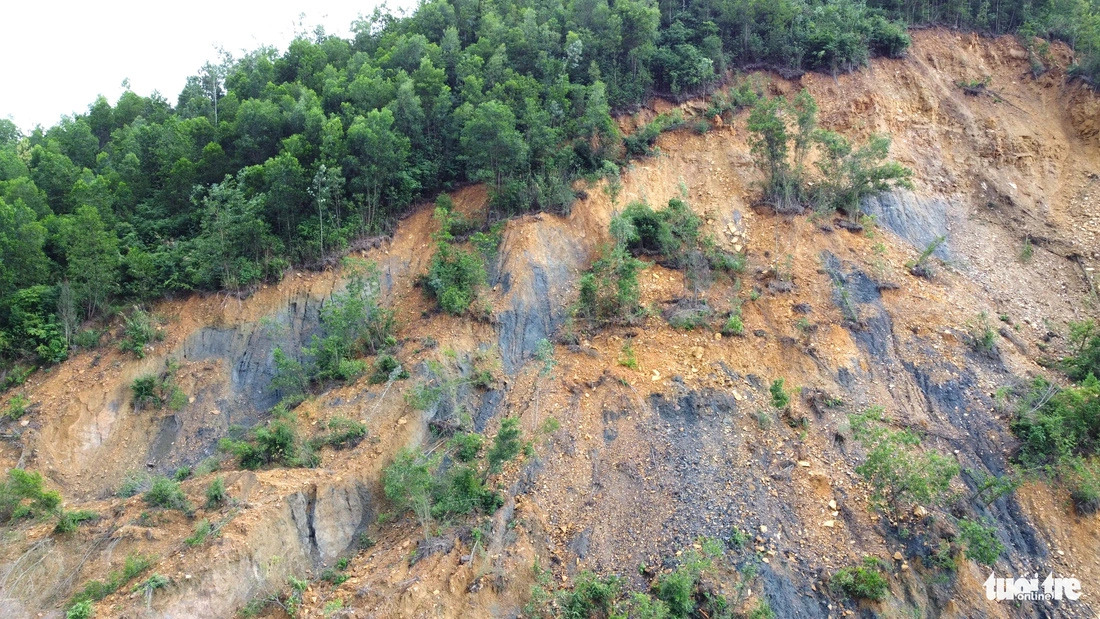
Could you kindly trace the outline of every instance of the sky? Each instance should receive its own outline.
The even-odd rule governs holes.
[[[52,126],[64,115],[84,113],[100,93],[114,105],[123,90],[122,84],[127,78],[133,91],[146,97],[156,89],[174,106],[188,76],[197,74],[204,62],[217,60],[216,48],[221,47],[237,56],[266,44],[284,50],[297,32],[312,32],[315,25],[323,25],[328,33],[349,37],[351,24],[360,15],[369,15],[382,0],[336,1],[276,0],[190,0],[186,2],[158,2],[123,0],[80,2],[49,0],[16,0],[3,7],[4,34],[0,37],[0,118],[9,118],[26,133],[37,125]],[[415,0],[390,0],[391,11],[415,7]]]

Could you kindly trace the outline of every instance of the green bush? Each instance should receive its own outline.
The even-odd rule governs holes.
[[[731,313],[724,324],[721,333],[726,336],[742,335],[744,331],[744,326],[742,317],[739,310],[735,313]]]
[[[54,533],[61,534],[66,534],[76,531],[80,524],[86,522],[95,520],[99,518],[97,513],[87,510],[79,510],[69,511],[58,509],[57,514],[58,520],[54,529]]]
[[[5,418],[12,421],[18,420],[28,412],[29,401],[23,394],[15,394],[9,401],[7,409],[4,414]]]
[[[153,480],[152,486],[143,496],[144,501],[151,506],[167,509],[175,509],[186,512],[190,512],[192,508],[181,488],[179,482],[163,477],[158,477]]]
[[[136,554],[132,554],[127,557],[121,570],[114,570],[109,573],[107,580],[94,580],[87,582],[84,586],[70,601],[69,609],[82,605],[86,602],[94,602],[99,601],[113,593],[151,567],[153,563],[152,557]]]
[[[585,569],[579,573],[575,579],[573,588],[569,591],[564,591],[558,596],[559,616],[563,618],[574,619],[586,619],[594,617],[609,617],[614,616],[615,602],[622,591],[622,581],[614,575],[602,578]]]
[[[487,453],[488,469],[490,473],[496,473],[500,471],[505,463],[516,457],[520,452],[522,445],[520,440],[521,432],[518,425],[519,421],[517,417],[508,417],[502,420],[501,426],[494,439],[493,444]]]
[[[1100,334],[1094,321],[1090,320],[1078,323],[1070,323],[1070,344],[1075,350],[1074,354],[1064,360],[1067,374],[1075,381],[1083,381],[1090,375],[1100,377]]]
[[[445,240],[441,240],[438,244],[436,253],[432,257],[427,275],[424,281],[427,289],[437,302],[440,309],[453,315],[461,315],[466,312],[473,300],[479,287],[484,284],[486,276],[482,260],[472,253],[459,248]]]
[[[782,378],[776,378],[771,384],[769,389],[771,396],[771,400],[772,404],[776,409],[783,410],[787,409],[790,403],[790,397],[784,386],[785,380]]]
[[[189,537],[184,540],[187,545],[191,547],[199,546],[204,543],[212,531],[212,527],[208,519],[204,519],[197,523],[196,525],[194,533]]]
[[[387,354],[380,354],[374,363],[369,381],[372,384],[380,384],[388,382],[392,378],[395,380],[405,379],[409,377],[409,373],[403,369],[400,363],[394,356]],[[393,373],[401,368],[395,376]]]
[[[219,476],[212,480],[205,490],[206,506],[209,509],[217,508],[225,503],[228,497],[224,482],[224,478]]]
[[[1069,489],[1071,499],[1077,512],[1084,515],[1090,515],[1100,510],[1100,466],[1095,459],[1086,460],[1086,458],[1076,457],[1067,460],[1060,468],[1059,476]]]
[[[865,557],[861,565],[843,568],[833,575],[831,582],[833,589],[855,599],[866,599],[876,601],[883,601],[889,591],[889,584],[881,572],[882,568],[880,560],[870,557]]]
[[[1041,378],[1036,378],[1028,392],[1020,403],[1018,412],[1011,426],[1012,431],[1022,441],[1017,459],[1024,464],[1031,466],[1053,465],[1077,455],[1086,456],[1096,454],[1100,444],[1100,381],[1090,375],[1079,386],[1062,389]]]
[[[74,604],[67,609],[66,614],[66,619],[91,619],[95,613],[93,602],[89,600],[85,600]]]
[[[1004,546],[997,537],[995,526],[968,519],[960,519],[959,524],[959,538],[965,550],[966,557],[974,560],[984,565],[992,567],[1004,550]]]
[[[324,446],[331,446],[337,449],[343,449],[353,447],[359,444],[367,435],[366,426],[361,422],[338,416],[330,419],[327,423],[327,433],[311,441],[313,448],[318,449]]]
[[[631,324],[639,319],[645,312],[640,304],[640,289],[637,277],[638,272],[645,266],[644,262],[636,259],[621,245],[617,245],[593,263],[589,271],[581,277],[578,305],[578,314],[598,325],[613,323]]]
[[[458,433],[453,436],[451,440],[451,446],[454,451],[455,458],[460,461],[468,463],[477,459],[483,447],[485,439],[479,434],[470,432],[468,433]]]
[[[265,426],[252,429],[246,439],[223,438],[219,444],[220,448],[233,454],[244,469],[255,469],[273,463],[295,467],[299,466],[310,467],[318,465],[318,460],[310,445],[301,443],[298,439],[295,414],[279,404],[272,412],[272,418]]]
[[[13,468],[8,471],[6,478],[0,488],[0,524],[24,518],[34,518],[53,511],[60,507],[61,499],[59,492],[46,490],[41,474],[28,472],[21,469]]]
[[[163,334],[157,327],[154,317],[144,310],[136,307],[133,312],[124,319],[123,334],[119,346],[122,351],[129,351],[139,358],[145,358],[145,347],[149,344],[163,339]]]
[[[920,437],[907,430],[892,430],[881,423],[884,410],[880,407],[873,407],[863,413],[849,417],[854,436],[868,449],[867,459],[855,469],[871,485],[873,501],[881,507],[886,507],[895,515],[910,504],[935,506],[943,503],[949,495],[951,482],[959,472],[959,465],[948,457],[933,451],[920,450]]]
[[[438,477],[433,484],[431,514],[435,518],[444,518],[448,516],[468,514],[475,511],[490,513],[503,505],[503,499],[497,492],[487,489],[483,481],[475,469],[470,466],[454,466]]]

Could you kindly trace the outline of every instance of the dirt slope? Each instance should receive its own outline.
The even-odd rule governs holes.
[[[371,438],[353,450],[324,453],[320,468],[223,473],[235,506],[196,514],[147,512],[140,498],[111,498],[121,482],[135,472],[164,472],[208,458],[231,424],[251,425],[270,405],[271,351],[307,339],[316,329],[317,307],[341,284],[341,273],[295,274],[245,300],[212,295],[159,306],[166,338],[140,362],[109,348],[83,353],[30,381],[25,394],[39,407],[0,444],[2,463],[42,471],[72,507],[91,509],[106,517],[70,536],[50,536],[51,523],[17,528],[0,550],[0,601],[9,616],[56,616],[75,588],[118,567],[131,552],[152,554],[171,584],[148,598],[125,589],[97,604],[101,616],[228,617],[249,601],[350,556],[349,580],[338,586],[315,580],[304,593],[303,617],[333,612],[337,600],[360,617],[514,617],[529,598],[536,563],[566,587],[581,569],[622,575],[634,588],[645,586],[638,565],[659,569],[703,536],[725,539],[736,529],[750,533],[749,549],[729,552],[732,565],[759,558],[753,580],[729,572],[724,592],[747,608],[764,595],[779,616],[1096,616],[1100,552],[1097,520],[1075,516],[1062,493],[1036,480],[1003,499],[954,514],[992,519],[1006,548],[997,575],[1076,574],[1086,595],[1073,605],[988,603],[981,585],[989,571],[966,561],[949,577],[928,566],[935,540],[930,534],[903,535],[916,521],[891,523],[868,508],[868,490],[854,472],[863,451],[845,439],[848,414],[876,404],[967,469],[1002,475],[1014,442],[991,396],[999,387],[1045,372],[1035,360],[1059,351],[1068,321],[1097,316],[1095,268],[1100,264],[1100,99],[1055,70],[1035,80],[1019,43],[934,30],[917,32],[908,59],[875,61],[866,71],[837,78],[809,74],[795,84],[772,77],[775,93],[808,88],[821,105],[821,124],[857,140],[877,131],[893,135],[892,156],[915,170],[914,189],[881,197],[867,205],[882,225],[868,234],[855,234],[806,217],[786,218],[752,209],[757,175],[747,146],[744,116],[700,136],[686,129],[660,137],[660,153],[625,170],[619,200],[592,186],[567,219],[538,213],[509,221],[487,293],[492,318],[483,322],[434,314],[413,282],[430,258],[431,208],[426,206],[402,221],[395,236],[363,256],[377,263],[401,324],[399,358],[415,377],[388,387],[361,382],[335,389],[299,407],[299,425],[307,434],[335,414],[366,422]],[[744,301],[745,336],[674,330],[657,315],[635,328],[609,329],[557,350],[558,365],[547,379],[528,360],[539,340],[563,331],[578,276],[599,249],[614,211],[637,198],[656,204],[684,195],[723,244],[749,257],[740,287],[720,280],[707,293],[713,307],[724,311],[737,296]],[[500,360],[495,389],[469,394],[476,424],[493,432],[503,415],[518,415],[537,455],[504,471],[507,503],[494,517],[484,553],[472,557],[469,528],[450,530],[428,545],[408,518],[381,526],[380,471],[400,448],[427,440],[434,411],[415,411],[402,396],[448,348],[462,361],[480,348]],[[869,554],[892,565],[890,600],[860,607],[828,593],[827,576]],[[169,358],[182,364],[177,379],[192,400],[178,412],[133,412],[128,389],[134,377],[162,368]],[[660,306],[684,294],[683,274],[652,265],[641,275],[643,304]],[[997,356],[977,355],[965,343],[966,324],[981,312],[1005,318]],[[938,273],[930,281],[910,276],[903,265],[942,234]],[[800,390],[788,419],[771,413],[767,386],[775,377]],[[217,538],[193,549],[183,543],[200,517],[223,525]],[[454,196],[459,209],[474,214],[484,205],[485,191],[474,186]],[[987,94],[968,97],[955,83],[993,76]],[[183,483],[196,504],[213,474]],[[637,371],[618,364],[627,338],[637,356]],[[1027,237],[1035,248],[1030,262],[1018,259]],[[367,550],[355,545],[363,531],[378,542]],[[974,491],[971,476],[956,481],[960,494]],[[540,431],[550,416],[561,424],[553,433]],[[656,101],[640,120],[670,106]],[[777,271],[790,277],[791,289],[777,285]]]

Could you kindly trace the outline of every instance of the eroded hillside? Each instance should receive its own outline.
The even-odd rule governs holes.
[[[917,32],[907,59],[875,61],[868,70],[835,78],[810,73],[794,83],[770,76],[774,93],[808,89],[821,105],[821,124],[858,141],[877,131],[893,135],[891,156],[914,170],[914,188],[881,196],[866,205],[880,225],[853,232],[810,216],[783,217],[754,206],[758,174],[749,151],[744,113],[700,135],[685,128],[659,138],[659,153],[624,170],[617,200],[594,185],[566,218],[537,213],[508,221],[477,319],[435,313],[416,282],[432,255],[433,209],[426,205],[401,221],[394,236],[360,254],[379,266],[386,302],[398,312],[397,357],[411,378],[372,385],[365,379],[324,392],[296,408],[299,431],[311,436],[336,416],[362,421],[369,437],[350,450],[322,449],[319,467],[239,470],[232,461],[182,482],[198,513],[149,509],[140,496],[116,498],[117,489],[136,474],[165,474],[219,455],[218,442],[233,425],[254,426],[275,403],[273,350],[305,344],[316,330],[319,307],[345,282],[342,272],[296,273],[248,298],[200,296],[157,307],[165,337],[140,361],[109,347],[82,353],[26,384],[33,412],[4,429],[3,464],[42,472],[70,509],[89,509],[102,517],[69,535],[54,535],[52,521],[21,525],[4,539],[0,596],[9,616],[60,616],[74,591],[116,569],[133,553],[151,556],[168,585],[148,592],[126,586],[96,604],[98,616],[230,616],[252,601],[286,589],[289,577],[309,580],[299,615],[510,617],[523,613],[534,586],[567,588],[583,570],[620,575],[638,591],[702,539],[744,535],[743,545],[729,544],[713,573],[714,588],[746,613],[766,598],[777,616],[1096,616],[1094,583],[1100,582],[1100,533],[1095,516],[1077,516],[1062,490],[1036,478],[992,502],[957,501],[950,515],[991,521],[1006,549],[995,565],[998,575],[1074,574],[1086,593],[1075,603],[989,602],[982,587],[989,569],[961,559],[952,572],[934,564],[945,518],[906,513],[893,522],[869,506],[869,489],[855,470],[867,453],[851,436],[849,415],[880,404],[896,426],[912,429],[965,470],[1001,477],[1016,446],[996,390],[1050,372],[1036,362],[1064,353],[1067,323],[1097,316],[1096,268],[1100,263],[1100,99],[1056,69],[1034,79],[1019,43],[933,30]],[[642,303],[657,310],[641,325],[586,331],[567,320],[579,277],[604,244],[613,213],[636,199],[659,205],[678,196],[689,202],[721,245],[748,258],[738,283],[719,276],[705,295],[719,314],[742,302],[743,335],[671,328],[659,312],[685,294],[684,273],[651,264],[640,275]],[[487,358],[493,381],[458,393],[477,430],[492,435],[506,416],[516,416],[533,451],[497,476],[505,503],[475,535],[464,521],[423,531],[411,516],[393,518],[380,484],[381,471],[402,447],[433,444],[442,406],[417,410],[405,396],[440,366],[462,376]],[[891,595],[882,603],[853,603],[829,590],[828,577],[869,555],[886,561]],[[131,383],[171,361],[188,402],[177,410],[134,410]],[[983,312],[999,331],[995,354],[978,353],[967,343],[969,326]],[[933,278],[913,277],[905,265],[941,235]],[[485,190],[471,186],[454,195],[457,210],[477,218],[485,208]],[[556,345],[552,369],[533,359],[541,339],[560,340],[563,332],[579,332],[577,343]],[[777,377],[796,390],[788,414],[775,413],[768,388]],[[224,476],[230,504],[206,510],[202,492],[217,475]],[[204,517],[218,534],[193,547],[184,542]],[[955,477],[952,488],[964,497],[978,491],[978,473]],[[623,124],[631,126],[671,107],[659,101]],[[974,97],[957,85],[988,76],[991,85]],[[344,579],[318,579],[345,556]],[[704,102],[687,102],[686,114],[703,111]],[[622,363],[628,341],[635,363]]]

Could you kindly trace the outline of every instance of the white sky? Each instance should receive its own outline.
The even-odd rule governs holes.
[[[240,58],[242,51],[270,44],[283,51],[296,32],[310,32],[319,23],[330,33],[349,37],[351,23],[361,14],[367,17],[382,0],[335,0],[310,2],[306,0],[192,0],[185,2],[159,2],[124,0],[89,2],[46,0],[14,0],[4,3],[1,20],[4,26],[0,41],[0,118],[10,118],[26,133],[36,125],[52,126],[64,115],[84,112],[100,93],[114,105],[122,91],[121,83],[128,77],[133,91],[144,96],[157,89],[173,106],[189,75],[194,75],[207,60],[216,60],[215,48],[220,46]],[[416,0],[389,0],[392,11],[416,6]]]

